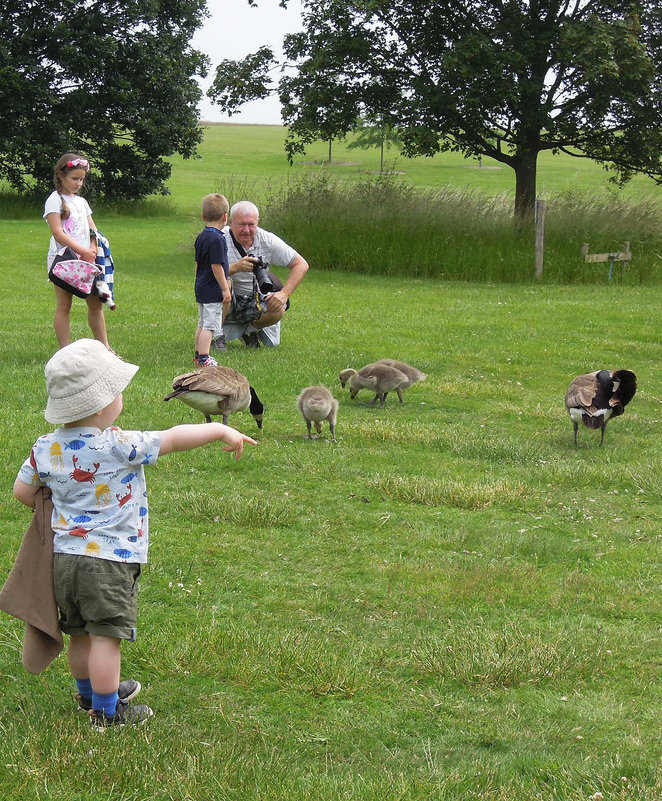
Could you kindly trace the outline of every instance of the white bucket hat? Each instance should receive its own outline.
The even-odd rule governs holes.
[[[97,340],[89,339],[80,339],[58,350],[45,366],[45,375],[49,399],[44,414],[48,422],[61,425],[86,418],[108,406],[128,385],[140,367],[124,361]]]

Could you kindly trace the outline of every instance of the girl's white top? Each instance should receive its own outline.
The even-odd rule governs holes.
[[[89,248],[90,244],[90,234],[88,218],[93,212],[84,197],[69,195],[61,195],[55,190],[46,200],[43,218],[46,219],[48,214],[55,212],[60,214],[63,199],[69,211],[69,216],[66,220],[62,220],[62,227],[65,233],[72,237],[83,246]],[[51,258],[64,246],[56,241],[51,235],[49,246],[48,256]]]

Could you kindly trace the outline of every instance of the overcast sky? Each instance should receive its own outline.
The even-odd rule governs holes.
[[[281,45],[285,34],[295,32],[302,29],[301,11],[302,5],[301,0],[289,0],[288,8],[284,10],[278,6],[278,0],[258,0],[259,5],[256,9],[249,6],[247,0],[206,0],[210,15],[193,39],[193,47],[207,55],[211,61],[211,68],[207,78],[202,83],[203,93],[207,90],[215,74],[216,65],[225,58],[236,60],[256,51],[261,45],[269,45],[279,57],[282,53]],[[200,104],[201,121],[227,121],[247,123],[281,124],[280,105],[276,97],[246,104],[239,113],[227,118],[204,94]]]

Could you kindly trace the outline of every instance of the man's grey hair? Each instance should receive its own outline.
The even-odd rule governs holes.
[[[254,214],[257,220],[259,220],[259,208],[253,203],[247,200],[243,200],[235,203],[230,210],[230,218],[234,217],[237,214]]]

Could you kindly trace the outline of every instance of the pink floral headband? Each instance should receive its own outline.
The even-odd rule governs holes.
[[[77,158],[67,162],[66,167],[70,169],[79,167],[84,168],[86,172],[89,171],[90,167],[89,162],[85,159],[81,158]]]

